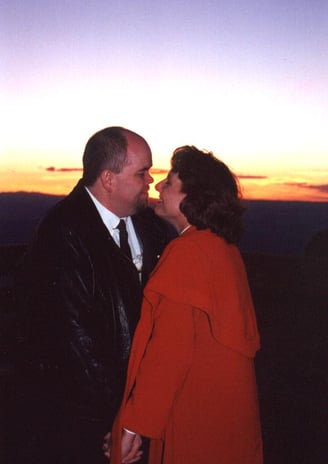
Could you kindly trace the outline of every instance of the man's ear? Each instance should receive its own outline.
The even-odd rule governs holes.
[[[102,186],[106,191],[110,192],[112,191],[113,181],[113,177],[114,175],[112,171],[108,169],[106,169],[102,171],[100,175],[100,179]]]

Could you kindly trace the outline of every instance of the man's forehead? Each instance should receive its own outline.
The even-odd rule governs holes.
[[[151,153],[137,152],[132,151],[127,153],[127,159],[125,165],[126,166],[131,166],[131,165],[135,166],[137,170],[149,170],[152,166],[152,158]]]

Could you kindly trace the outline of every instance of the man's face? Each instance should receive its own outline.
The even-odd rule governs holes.
[[[148,200],[149,184],[153,182],[153,179],[148,172],[152,165],[152,156],[150,148],[143,139],[133,134],[127,134],[128,147],[127,148],[127,162],[119,174],[112,173],[112,183],[111,206],[113,211],[120,217],[128,216],[134,214],[147,206]]]

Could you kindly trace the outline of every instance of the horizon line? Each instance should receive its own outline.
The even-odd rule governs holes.
[[[328,201],[323,199],[292,199],[270,198],[260,198],[262,197],[255,198],[251,198],[242,196],[240,201],[248,201],[275,202],[298,203],[328,203]],[[0,195],[14,195],[18,194],[29,195],[40,195],[56,197],[64,198],[70,193],[65,193],[61,194],[57,193],[51,193],[33,190],[34,191],[20,190],[15,191],[0,191]],[[157,201],[159,198],[149,196],[149,201]]]

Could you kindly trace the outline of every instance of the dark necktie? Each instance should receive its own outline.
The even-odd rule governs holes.
[[[124,220],[122,219],[121,219],[117,227],[119,229],[120,235],[120,247],[122,251],[128,258],[132,260],[132,256],[130,247],[128,241],[128,236],[126,228],[126,224]]]

